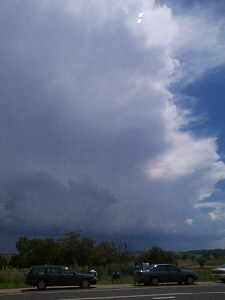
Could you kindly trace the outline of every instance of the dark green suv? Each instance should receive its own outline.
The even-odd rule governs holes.
[[[26,276],[25,282],[27,285],[36,286],[40,290],[44,290],[48,286],[78,286],[82,288],[89,288],[91,284],[97,284],[97,277],[90,274],[79,273],[68,267],[64,266],[59,266],[45,265],[43,266],[33,266],[28,272]]]

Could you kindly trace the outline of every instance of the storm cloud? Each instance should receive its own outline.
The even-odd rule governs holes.
[[[225,165],[218,151],[216,136],[198,136],[187,127],[196,120],[190,110],[185,109],[183,103],[189,98],[182,94],[182,88],[201,77],[208,70],[223,65],[225,60],[222,18],[214,19],[206,8],[175,14],[168,5],[151,1],[36,1],[1,1],[1,106],[0,110],[1,126],[0,130],[1,144],[0,171],[1,175],[0,227],[9,244],[15,235],[58,235],[74,229],[106,238],[129,238],[136,248],[135,240],[147,247],[155,243],[168,248],[187,248],[191,240],[193,247],[197,246],[198,240],[207,230],[209,239],[205,239],[205,248],[221,244],[225,238],[225,211],[221,198],[212,205],[207,199],[212,195],[219,192],[216,184],[225,178]],[[138,14],[143,11],[142,22],[138,24]]]

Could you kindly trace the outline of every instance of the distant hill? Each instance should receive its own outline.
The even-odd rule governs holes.
[[[183,252],[182,252],[183,254],[194,255],[213,255],[215,257],[224,257],[225,255],[225,249],[203,249],[201,250],[191,250]]]

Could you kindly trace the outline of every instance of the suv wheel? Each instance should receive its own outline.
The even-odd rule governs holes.
[[[159,279],[157,277],[153,277],[151,280],[151,285],[154,286],[158,286],[159,284]]]
[[[44,280],[40,280],[37,284],[38,291],[39,290],[45,290],[46,288],[46,282]]]
[[[90,281],[87,279],[85,279],[81,281],[80,287],[83,288],[89,288],[90,286]]]
[[[189,285],[195,284],[194,283],[194,278],[191,276],[187,276],[186,280],[186,284]]]

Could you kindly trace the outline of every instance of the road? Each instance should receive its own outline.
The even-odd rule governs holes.
[[[192,286],[182,285],[183,286],[173,285],[161,285],[157,287],[133,286],[132,285],[124,287],[123,286],[116,288],[99,288],[94,287],[87,290],[83,290],[78,288],[69,288],[57,289],[52,288],[45,291],[38,291],[34,289],[24,290],[17,293],[10,293],[0,294],[0,300],[76,300],[126,300],[176,300],[225,300],[225,284],[221,284],[217,283],[208,285],[199,283]]]

